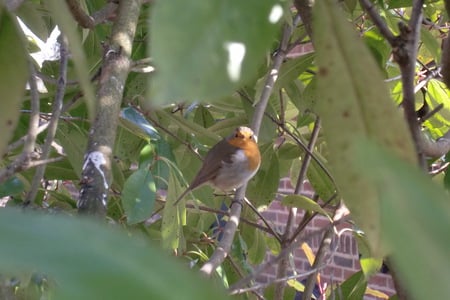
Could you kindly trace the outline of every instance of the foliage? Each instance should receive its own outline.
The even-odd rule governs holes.
[[[326,215],[332,224],[347,221],[339,216],[341,198],[349,206],[352,220],[366,233],[360,237],[362,271],[325,291],[327,297],[360,299],[383,257],[388,254],[408,293],[419,298],[444,298],[448,293],[444,279],[448,277],[448,243],[444,237],[450,211],[445,190],[449,185],[446,152],[427,158],[427,165],[418,171],[424,149],[415,129],[430,144],[449,132],[449,92],[440,75],[441,43],[447,32],[448,18],[443,1],[428,1],[423,7],[423,21],[409,24],[409,31],[398,25],[413,21],[420,1],[318,1],[312,10],[304,8],[307,1],[192,1],[143,1],[135,29],[118,22],[122,7],[136,0],[122,1],[123,5],[102,1],[26,1],[16,9],[10,0],[0,5],[0,92],[3,103],[0,119],[5,128],[0,136],[0,193],[8,207],[25,206],[38,212],[25,214],[8,208],[0,209],[1,246],[0,292],[19,299],[55,298],[59,299],[143,297],[209,299],[212,292],[221,299],[225,293],[213,291],[214,284],[222,285],[232,293],[239,293],[241,288],[251,287],[269,249],[277,258],[284,282],[263,288],[265,294],[280,300],[298,292],[308,293],[309,283],[318,280],[315,273],[302,285],[299,280],[288,280],[289,254],[301,245],[297,239],[316,214]],[[239,125],[253,124],[260,112],[256,109],[269,96],[257,137],[263,160],[257,175],[248,183],[246,197],[260,211],[278,197],[293,215],[298,208],[306,212],[301,222],[279,229],[245,205],[238,232],[234,237],[229,257],[215,270],[213,286],[204,282],[162,252],[171,252],[196,270],[212,257],[224,235],[223,228],[229,219],[230,196],[215,195],[209,187],[199,188],[177,206],[170,205],[195,175],[207,150]],[[75,217],[78,186],[94,185],[84,177],[87,153],[97,128],[91,128],[101,108],[94,94],[104,90],[106,62],[125,55],[131,59],[123,91],[120,113],[117,117],[118,128],[108,128],[116,138],[109,163],[113,180],[108,186],[107,220],[117,228],[105,228],[86,219]],[[292,187],[308,179],[315,191],[314,197],[277,194],[279,179],[290,175]],[[413,52],[402,39],[416,25],[421,35],[411,74],[401,56]],[[116,42],[116,31],[135,32],[132,51],[108,48]],[[60,63],[62,38],[56,39],[59,26],[70,48],[70,62],[65,70]],[[326,263],[319,249],[312,257],[318,271]],[[57,122],[55,136],[45,135],[51,122]],[[64,106],[53,108],[62,88]],[[93,17],[95,24],[84,23],[82,11]],[[50,152],[43,156],[45,139],[53,143]],[[27,196],[35,188],[38,195],[28,203]],[[303,24],[295,7],[304,7]],[[425,294],[422,286],[434,286],[432,294]],[[63,113],[59,119],[51,118],[57,108]],[[418,114],[408,119],[408,105]],[[313,26],[314,36],[308,36],[307,26]],[[299,53],[300,46],[308,48],[310,53]],[[308,23],[307,14],[313,14],[314,23]],[[435,175],[432,181],[422,170]],[[79,11],[70,6],[79,3]],[[244,292],[249,299],[253,292]]]

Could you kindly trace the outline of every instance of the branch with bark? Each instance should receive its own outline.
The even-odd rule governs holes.
[[[113,26],[109,46],[104,56],[104,60],[98,87],[96,115],[89,134],[88,143],[82,173],[80,196],[78,207],[79,213],[104,217],[106,213],[108,191],[112,181],[111,164],[112,155],[125,83],[130,69],[132,46],[140,12],[141,0],[122,0],[119,5],[117,12],[117,17]]]
[[[415,109],[415,92],[417,89],[415,85],[415,66],[417,55],[420,32],[420,28],[422,23],[422,11],[423,1],[419,0],[414,1],[410,19],[407,25],[402,23],[399,23],[400,33],[397,37],[391,32],[387,25],[375,9],[374,4],[368,0],[360,0],[361,6],[365,9],[380,32],[389,43],[393,50],[394,58],[400,67],[403,91],[403,98],[402,105],[405,115],[416,149],[419,164],[424,170],[426,167],[426,157],[440,157],[450,151],[450,143],[448,139],[450,132],[448,132],[442,137],[436,141],[432,141],[421,132],[420,124]],[[444,42],[442,56],[442,73],[444,77],[444,82],[448,85],[450,74],[450,59],[450,46],[446,38]],[[446,8],[450,7],[450,1],[446,0]]]

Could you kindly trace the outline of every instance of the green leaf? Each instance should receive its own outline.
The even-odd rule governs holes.
[[[84,159],[84,153],[86,148],[87,142],[87,133],[79,127],[73,123],[60,123],[57,130],[56,138],[64,149],[68,159],[73,169],[76,173],[80,179],[81,173],[81,167],[83,163]]]
[[[120,117],[120,124],[134,134],[139,136],[145,139],[159,140],[160,136],[158,132],[145,118],[142,114],[132,107],[128,107],[121,110]]]
[[[320,96],[317,105],[317,112],[322,118],[327,146],[333,150],[330,154],[330,164],[334,172],[339,191],[352,214],[353,219],[362,230],[367,234],[370,245],[377,257],[385,254],[380,239],[379,191],[371,184],[360,170],[352,167],[353,155],[351,148],[359,137],[367,137],[377,141],[381,145],[392,150],[400,157],[413,163],[417,161],[412,141],[402,115],[391,100],[379,68],[374,61],[372,55],[343,15],[341,11],[332,0],[318,1],[314,7],[314,29],[322,34],[316,36],[315,42],[316,54],[316,61],[318,65],[317,86]],[[389,124],[389,130],[386,130],[386,124]]]
[[[211,113],[205,106],[201,105],[200,104],[196,110],[194,117],[194,122],[200,125],[205,128],[212,126],[215,122],[214,118]]]
[[[153,175],[154,175],[157,188],[163,189],[167,190],[167,183],[169,179],[170,168],[166,160],[174,162],[176,161],[174,156],[170,145],[165,140],[161,139],[156,142],[156,156],[157,154],[156,160],[152,166],[151,170]],[[165,160],[161,159],[161,157],[167,158]]]
[[[314,53],[310,53],[299,57],[294,59],[288,60],[287,62],[283,63],[279,71],[279,75],[274,85],[274,90],[278,90],[279,88],[283,88],[284,86],[289,84],[299,77],[299,75],[306,71],[308,67],[310,67],[313,62],[315,55]],[[254,98],[259,99],[259,96]]]
[[[274,196],[277,191],[280,178],[279,168],[278,157],[274,151],[268,143],[267,147],[260,147],[262,154],[262,161],[261,166],[256,175],[254,180],[250,180],[247,191],[247,195],[251,201],[255,206],[266,205],[273,200]]]
[[[0,185],[0,198],[2,198],[6,196],[10,196],[18,194],[22,192],[25,188],[25,187],[22,181],[18,178],[14,176],[10,178],[1,184]]]
[[[131,237],[117,228],[107,228],[89,220],[51,215],[39,215],[31,213],[24,213],[5,208],[0,210],[0,235],[2,239],[0,246],[0,263],[3,273],[33,272],[38,270],[57,282],[55,299],[67,300],[84,299],[88,300],[101,299],[212,299],[227,299],[217,286],[207,281],[178,263],[147,242],[137,237]]]
[[[236,88],[256,75],[258,68],[264,61],[264,56],[271,46],[279,27],[278,22],[281,18],[283,10],[282,6],[275,0],[262,1],[256,0],[241,1],[237,0],[221,2],[205,0],[191,1],[188,6],[183,0],[157,1],[152,9],[150,51],[155,63],[155,74],[151,82],[150,97],[152,103],[161,104],[184,100],[206,100],[217,99],[233,92]],[[180,7],[183,7],[183,13],[179,14]]]
[[[407,7],[411,7],[412,5],[412,0],[389,0],[388,3],[388,9],[402,8]]]
[[[450,277],[450,259],[448,255],[450,251],[450,241],[447,237],[450,224],[450,206],[447,193],[416,167],[407,164],[377,145],[366,141],[361,141],[355,150],[355,158],[359,166],[378,188],[381,192],[381,219],[383,235],[391,252],[391,259],[399,275],[404,280],[405,288],[418,299],[445,299],[450,293],[450,286],[446,279]],[[431,289],[424,289],[425,286],[434,287]]]
[[[150,217],[152,213],[156,195],[156,186],[152,175],[148,167],[142,167],[133,173],[125,182],[122,193],[122,202],[127,218],[127,224],[135,224],[144,221]]]
[[[93,120],[95,112],[95,95],[93,87],[90,80],[89,70],[80,38],[77,31],[77,24],[72,15],[68,9],[65,1],[55,0],[45,0],[44,2],[48,10],[49,9],[54,20],[59,26],[62,32],[66,35],[69,42],[69,46],[71,53],[71,58],[74,62],[75,70],[82,90],[84,95],[83,97],[87,106],[90,119]]]
[[[337,287],[333,294],[335,295],[337,300],[358,300],[363,299],[367,285],[367,282],[362,271],[360,271],[355,273]]]
[[[360,261],[361,268],[363,272],[367,279],[368,278],[377,273],[380,269],[382,265],[383,261],[381,258],[365,257],[367,258],[361,258]]]
[[[282,199],[281,203],[286,206],[291,207],[295,207],[303,209],[309,211],[317,212],[325,216],[328,216],[327,212],[316,202],[308,197],[301,195],[288,195]]]
[[[2,134],[0,136],[0,156],[3,156],[6,147],[13,134],[18,121],[21,104],[24,93],[28,75],[27,62],[27,56],[22,35],[13,17],[4,9],[0,5],[0,93],[2,100],[2,108],[0,111],[0,121]]]
[[[209,130],[199,125],[174,114],[170,114],[163,110],[156,111],[160,117],[170,121],[172,123],[178,125],[181,129],[187,133],[192,134],[201,138],[203,142],[210,144],[214,144],[220,141],[220,137],[215,134]]]
[[[426,29],[425,27],[421,27],[421,40],[425,46],[427,50],[431,53],[432,57],[433,60],[439,65],[441,61],[441,45],[440,38],[438,42],[438,38],[434,36],[433,35],[431,31]]]
[[[172,168],[172,172],[170,172],[168,190],[165,207],[163,212],[162,221],[161,231],[162,239],[162,244],[164,248],[176,249],[185,247],[182,243],[183,239],[183,235],[182,226],[186,224],[186,210],[184,206],[184,201],[186,200],[181,200],[177,205],[173,205],[179,195],[183,192],[174,170]]]

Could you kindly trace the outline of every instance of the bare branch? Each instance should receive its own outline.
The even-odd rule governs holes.
[[[68,7],[74,18],[81,27],[91,29],[95,27],[95,26],[115,17],[116,11],[118,7],[117,3],[113,1],[108,1],[104,7],[97,11],[92,14],[92,16],[89,15],[84,11],[79,2],[79,0],[66,0]]]
[[[332,223],[318,230],[305,235],[295,240],[286,248],[280,251],[279,255],[264,263],[255,268],[254,272],[253,272],[240,280],[234,284],[230,286],[229,290],[231,294],[235,294],[257,277],[271,267],[278,263],[279,261],[290,253],[305,241],[309,240],[317,236],[321,235],[329,229],[334,227],[347,221],[349,216],[343,216]]]
[[[369,0],[360,0],[360,3],[362,7],[366,10],[376,27],[378,28],[380,32],[386,39],[392,47],[396,44],[395,43],[396,38],[394,35],[375,8],[375,5]]]
[[[58,123],[62,108],[66,85],[67,67],[69,53],[67,47],[67,40],[65,36],[62,35],[59,37],[60,41],[60,62],[58,83],[52,110],[52,117],[49,123],[46,139],[42,149],[41,160],[46,161],[50,155],[51,145],[54,139],[56,132]],[[36,196],[43,177],[45,172],[46,164],[41,164],[36,169],[31,186],[30,190],[25,199],[24,206],[34,202]]]
[[[25,0],[6,0],[5,4],[6,4],[7,9],[10,11],[14,11],[20,7],[24,1]]]
[[[109,46],[104,58],[104,62],[102,67],[97,94],[97,114],[89,132],[88,145],[82,170],[80,197],[78,204],[78,212],[101,217],[105,216],[109,188],[112,180],[111,167],[111,158],[114,145],[120,110],[125,84],[130,69],[132,46],[140,12],[141,0],[120,0],[117,12],[117,17],[113,25]]]
[[[303,183],[306,178],[306,174],[310,164],[312,155],[309,153],[312,153],[314,149],[319,133],[320,129],[320,118],[317,116],[310,140],[307,147],[309,151],[306,154],[299,172],[294,192],[297,196],[303,192]],[[283,235],[281,245],[282,249],[288,246],[289,242],[293,240],[294,227],[295,223],[295,218],[297,214],[297,208],[293,207],[289,211],[288,221],[286,225],[286,229]],[[278,271],[277,278],[281,278],[287,275],[288,260],[285,256],[280,262],[278,267]],[[286,282],[281,282],[276,285],[275,290],[275,299],[283,299]],[[303,222],[300,222],[299,227],[300,227]]]
[[[306,32],[312,41],[313,38],[312,21],[312,8],[314,4],[315,0],[294,0],[294,4],[302,21],[306,31]]]
[[[443,40],[442,59],[442,70],[443,80],[449,89],[450,87],[450,37],[448,36]],[[447,15],[450,15],[450,0],[444,0],[447,13]]]
[[[81,27],[86,28],[92,28],[95,26],[94,19],[90,16],[84,12],[84,11],[81,7],[79,0],[66,0],[66,3],[75,20],[76,20]]]
[[[400,30],[399,42],[398,47],[394,49],[394,56],[400,68],[402,76],[402,83],[403,99],[402,104],[405,116],[416,150],[419,165],[425,170],[426,166],[425,156],[421,147],[422,134],[415,110],[415,64],[417,55],[420,33],[420,29],[422,17],[422,12],[423,0],[415,0],[413,6],[411,18],[408,26],[399,24]]]

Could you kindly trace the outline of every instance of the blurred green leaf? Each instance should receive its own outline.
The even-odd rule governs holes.
[[[127,215],[127,224],[135,224],[144,221],[150,217],[152,213],[156,195],[156,188],[154,179],[148,167],[144,166],[135,171],[125,182],[122,193],[122,203],[125,210],[125,214]]]
[[[162,104],[185,100],[214,100],[232,93],[239,85],[247,81],[256,75],[257,69],[264,61],[264,55],[270,48],[279,27],[278,22],[281,18],[283,10],[282,6],[275,0],[264,1],[254,0],[241,1],[237,0],[222,2],[212,2],[207,0],[191,2],[188,6],[184,1],[178,0],[156,2],[152,10],[151,20],[152,24],[151,29],[150,51],[155,63],[156,72],[151,82],[150,98],[153,104]],[[184,12],[178,15],[181,6]]]
[[[2,124],[0,139],[0,156],[3,156],[6,147],[13,134],[19,118],[19,111],[21,106],[27,80],[28,76],[27,59],[27,54],[25,49],[23,35],[18,27],[15,19],[7,11],[0,6],[0,64],[1,68],[0,73],[0,93],[2,100],[2,108],[0,111],[0,124]]]
[[[33,271],[38,270],[57,282],[56,299],[66,300],[91,299],[192,299],[227,299],[219,288],[200,277],[174,261],[174,259],[164,255],[152,245],[136,237],[130,237],[118,229],[106,228],[88,220],[57,216],[24,213],[9,209],[0,209],[0,235],[2,239],[0,246],[0,263],[3,272],[7,272],[12,274],[23,271]]]
[[[338,189],[350,211],[355,222],[366,234],[376,256],[382,256],[385,250],[381,245],[378,190],[370,184],[364,174],[352,166],[353,156],[350,150],[358,137],[369,137],[388,148],[407,161],[416,162],[416,156],[409,132],[402,116],[391,100],[379,68],[375,63],[372,56],[355,31],[332,0],[315,2],[314,11],[314,29],[322,34],[316,36],[315,42],[316,54],[316,61],[318,66],[317,85],[320,97],[317,107],[317,112],[322,118],[322,122],[328,147],[333,150],[330,154],[330,164],[333,170]],[[389,130],[386,130],[386,124],[389,124]]]
[[[0,198],[7,196],[10,196],[18,194],[22,192],[25,188],[25,187],[22,181],[18,178],[14,176],[8,179],[4,182],[0,184]]]
[[[205,128],[212,126],[215,122],[214,118],[211,113],[205,106],[201,105],[199,105],[195,112],[194,118],[194,122],[204,127]]]
[[[380,190],[381,206],[381,220],[383,235],[391,252],[392,261],[408,290],[419,299],[445,299],[450,293],[450,287],[446,279],[450,277],[450,259],[448,255],[450,251],[450,241],[447,237],[450,224],[450,204],[447,193],[416,167],[407,164],[377,145],[363,140],[358,145],[355,149],[355,158],[360,168]],[[431,289],[423,289],[424,286],[434,287]]]

